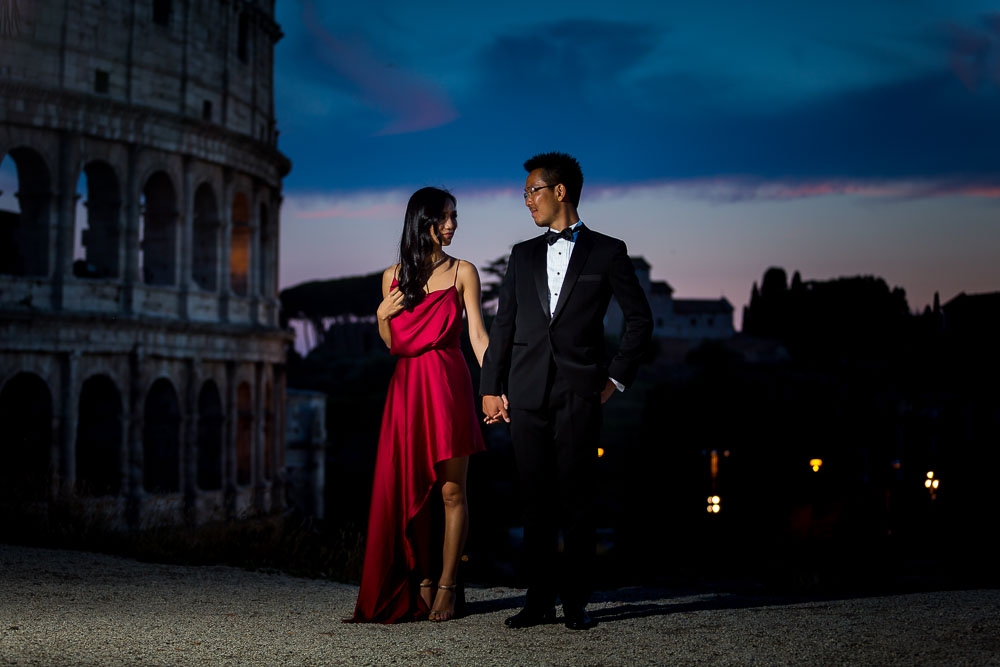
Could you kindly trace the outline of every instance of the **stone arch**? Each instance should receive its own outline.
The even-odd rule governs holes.
[[[9,150],[8,155],[14,164],[17,175],[17,191],[15,195],[19,211],[0,211],[0,274],[36,276],[49,275],[49,223],[52,198],[51,172],[42,156],[32,148],[20,147]]]
[[[254,417],[252,395],[250,385],[246,382],[242,382],[237,386],[236,445],[236,469],[237,485],[246,486],[250,484],[252,468],[251,462],[253,438]]]
[[[85,251],[83,258],[74,261],[73,270],[76,277],[99,278],[119,276],[120,218],[122,200],[119,180],[113,168],[107,162],[96,160],[86,164],[80,176],[80,183],[86,183],[85,202],[87,226],[80,235],[80,244]],[[78,220],[76,224],[79,228],[83,221]],[[74,239],[78,238],[74,232]]]
[[[248,295],[251,235],[250,224],[250,208],[247,197],[241,192],[237,192],[233,198],[231,219],[232,223],[230,250],[230,286],[233,293],[241,296]]]
[[[53,410],[52,397],[48,386],[42,378],[31,372],[19,372],[6,382],[0,390],[0,422],[3,426],[3,436],[0,440],[0,456],[4,464],[0,467],[0,499],[13,501],[44,500],[48,498],[51,485],[53,430],[52,426]]]
[[[100,374],[89,377],[83,384],[80,392],[76,444],[76,489],[79,494],[93,496],[118,495],[121,489],[122,471],[122,402],[121,395],[114,381],[106,375]]]
[[[203,289],[213,291],[217,288],[218,264],[218,248],[220,221],[217,199],[213,187],[207,182],[201,184],[196,190],[194,200],[193,241],[192,258],[192,277],[197,286]]]
[[[142,193],[143,204],[142,209],[140,259],[143,282],[152,285],[176,285],[177,267],[178,221],[179,216],[176,192],[172,181],[165,171],[157,171],[151,175],[145,184]]]
[[[144,408],[143,447],[143,485],[146,491],[153,493],[166,493],[180,491],[180,428],[181,418],[178,397],[173,385],[168,378],[160,378],[153,383],[146,397]]]
[[[214,380],[207,380],[202,386],[198,396],[197,453],[197,486],[203,490],[217,490],[222,488],[223,472],[223,429],[225,421],[220,393]]]

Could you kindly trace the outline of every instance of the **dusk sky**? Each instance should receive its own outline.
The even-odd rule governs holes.
[[[282,214],[281,285],[378,271],[395,261],[405,204],[412,191],[424,185],[446,186],[457,196],[461,225],[450,252],[482,266],[538,232],[522,203],[523,161],[538,151],[561,150],[578,156],[586,176],[580,215],[594,229],[625,239],[631,253],[648,259],[654,280],[667,280],[679,298],[729,298],[739,315],[754,282],[773,264],[812,280],[866,273],[905,289],[912,309],[923,308],[938,290],[941,296],[1000,290],[1000,11],[980,0],[709,3],[583,2],[524,5],[466,3],[354,3],[278,0],[276,17],[286,35],[277,45],[275,80],[280,149],[292,159]]]

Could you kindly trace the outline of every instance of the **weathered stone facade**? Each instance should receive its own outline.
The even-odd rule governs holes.
[[[284,358],[289,336],[278,325],[277,274],[281,181],[291,164],[277,149],[273,101],[273,46],[281,36],[271,0],[80,0],[5,0],[0,42],[0,160],[15,164],[17,211],[0,211],[0,504],[41,508],[61,497],[79,498],[133,526],[240,516],[284,507]],[[77,215],[78,184],[84,184],[85,220]]]

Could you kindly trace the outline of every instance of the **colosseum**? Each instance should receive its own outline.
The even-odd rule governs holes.
[[[274,19],[274,0],[216,0],[209,2],[158,0],[0,0],[0,361],[0,505],[8,512],[38,516],[64,498],[108,515],[119,525],[142,526],[240,517],[284,508],[284,357],[289,335],[279,327],[277,289],[279,211],[282,180],[291,165],[278,150],[273,99],[273,51],[282,34]]]

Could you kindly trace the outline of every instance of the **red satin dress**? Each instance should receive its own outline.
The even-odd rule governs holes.
[[[463,309],[455,285],[430,293],[411,311],[403,311],[390,320],[391,354],[399,356],[387,393],[378,446],[361,586],[352,622],[392,623],[425,618],[429,611],[419,594],[419,584],[424,575],[416,572],[418,561],[423,562],[431,547],[427,504],[436,479],[435,464],[446,459],[471,455],[485,450],[475,407],[470,373],[459,347]]]

